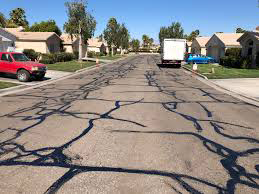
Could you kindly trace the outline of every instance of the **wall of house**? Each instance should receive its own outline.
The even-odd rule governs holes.
[[[201,54],[201,48],[197,41],[195,40],[194,40],[191,47],[191,52],[194,54]]]
[[[46,41],[47,47],[47,53],[53,53],[60,52],[61,42],[60,38],[58,36],[54,35],[52,36]]]
[[[213,35],[211,39],[210,39],[206,45],[207,53],[206,53],[207,55],[215,58],[218,63],[220,59],[221,58],[225,56],[225,45],[221,42],[217,36]]]
[[[65,50],[65,52],[69,53],[73,53],[73,49],[72,45],[63,45],[63,47]]]
[[[39,41],[21,41],[19,40],[18,42],[17,40],[15,45],[18,50],[31,49],[35,50],[37,52],[43,53],[47,53],[47,47],[46,42],[42,41],[41,42]]]
[[[89,51],[87,52],[94,52],[99,53],[100,52],[100,48],[96,47],[92,47],[88,46],[87,50]]]

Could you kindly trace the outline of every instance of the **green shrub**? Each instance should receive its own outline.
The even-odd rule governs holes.
[[[42,54],[42,57],[40,61],[42,63],[49,64],[53,64],[57,62],[64,62],[71,61],[75,58],[74,54],[70,53],[60,52],[62,53],[46,54]]]
[[[73,59],[78,59],[79,57],[79,52],[78,51],[74,51],[73,55],[75,55],[73,57],[75,58]]]
[[[96,56],[96,53],[93,51],[88,51],[87,53],[87,57],[92,58]]]
[[[37,60],[40,55],[41,54],[34,51],[36,50],[30,49],[24,49],[23,53],[30,59],[33,61]]]
[[[230,48],[226,50],[225,56],[234,57],[236,58],[241,57],[241,53],[242,49],[240,48]]]
[[[74,55],[72,53],[68,53],[62,52],[60,53],[58,53],[54,54],[55,60],[57,62],[63,62],[70,61],[74,59]]]
[[[47,64],[52,64],[56,63],[56,59],[54,54],[42,54],[41,56],[40,63]]]
[[[242,57],[238,56],[239,57],[231,56],[225,56],[220,59],[220,65],[227,67],[236,68],[247,68],[251,67],[251,62],[252,62],[250,58],[246,57]]]
[[[256,56],[256,66],[259,67],[259,51]]]

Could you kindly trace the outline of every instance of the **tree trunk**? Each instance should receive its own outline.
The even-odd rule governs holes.
[[[111,50],[111,55],[114,56],[114,49],[112,45]]]
[[[81,61],[82,61],[82,49],[83,51],[82,46],[83,46],[82,43],[82,36],[80,33],[79,38],[79,56],[78,60]]]
[[[121,46],[120,49],[121,55],[123,55],[123,50]]]

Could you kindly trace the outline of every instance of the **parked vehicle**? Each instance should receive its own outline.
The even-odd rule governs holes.
[[[47,68],[46,65],[31,61],[32,60],[28,59],[26,55],[22,53],[12,52],[0,52],[0,72],[3,73],[7,73],[14,74],[17,76],[18,80],[22,82],[26,82],[30,80],[31,77],[35,77],[38,80],[42,80],[44,77],[46,73]]]
[[[203,64],[214,63],[215,61],[216,60],[212,57],[209,57],[204,55],[198,54],[188,54],[186,61],[188,63],[192,63]]]
[[[184,39],[164,39],[162,46],[162,56],[161,54],[162,60],[162,64],[167,64],[174,65],[178,67],[181,67],[182,62],[185,60],[186,46],[186,40]]]

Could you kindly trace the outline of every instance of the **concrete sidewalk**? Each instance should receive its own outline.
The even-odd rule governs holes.
[[[246,96],[254,98],[259,99],[259,78],[244,78],[240,79],[234,78],[236,79],[213,79],[209,81],[211,81],[217,85],[233,92]]]

